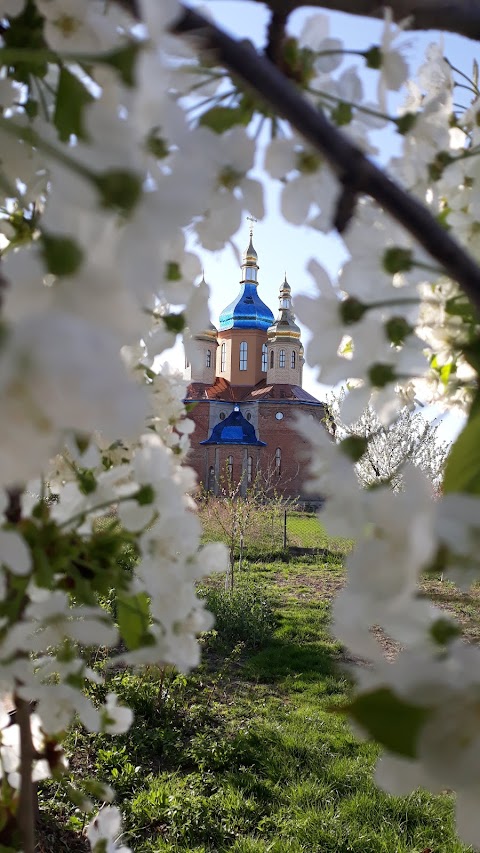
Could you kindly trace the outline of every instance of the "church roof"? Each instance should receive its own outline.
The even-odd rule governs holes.
[[[201,442],[202,445],[237,445],[266,446],[266,443],[257,439],[253,424],[246,420],[239,410],[238,406],[235,407],[228,417],[218,423],[213,429],[209,438]]]
[[[279,401],[284,400],[294,402],[301,402],[314,403],[322,405],[320,401],[301,387],[297,385],[275,383],[267,385],[264,379],[262,382],[258,383],[243,400],[244,402],[251,401]]]
[[[247,386],[234,386],[222,377],[217,377],[213,385],[195,382],[187,386],[186,401],[197,401],[206,400],[232,402],[277,401],[282,400],[321,404],[320,401],[299,386],[288,384],[267,384],[265,379],[261,380],[253,389]]]

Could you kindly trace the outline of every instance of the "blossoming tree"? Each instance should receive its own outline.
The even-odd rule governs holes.
[[[62,781],[62,734],[75,713],[91,731],[123,732],[132,718],[111,693],[100,708],[87,699],[83,687],[100,676],[88,666],[89,645],[110,647],[112,660],[130,664],[165,662],[187,670],[198,662],[197,636],[211,621],[194,591],[197,577],[226,567],[222,546],[199,547],[201,530],[190,497],[194,475],[184,464],[192,425],[182,406],[183,384],[167,369],[153,371],[153,362],[187,326],[191,335],[208,325],[207,293],[194,244],[216,251],[237,231],[245,211],[263,218],[263,183],[250,175],[256,155],[263,158],[265,174],[282,184],[282,211],[288,221],[324,231],[337,228],[351,256],[334,284],[314,258],[308,263],[319,297],[297,299],[298,314],[314,334],[306,356],[325,382],[356,381],[341,411],[346,423],[354,421],[369,402],[385,424],[414,395],[465,410],[469,419],[447,462],[442,498],[433,503],[429,484],[418,469],[405,470],[403,491],[395,496],[387,484],[373,491],[357,489],[350,443],[335,444],[309,422],[300,425],[312,442],[312,487],[328,497],[325,519],[333,532],[355,538],[357,546],[347,560],[348,583],[333,607],[337,637],[372,663],[358,673],[356,693],[345,713],[385,748],[378,767],[378,782],[396,793],[419,786],[457,791],[457,829],[464,840],[479,845],[480,650],[461,644],[458,627],[417,594],[419,576],[426,571],[452,572],[465,586],[478,578],[480,463],[479,363],[479,87],[474,72],[465,108],[456,107],[454,72],[436,45],[418,71],[408,69],[395,19],[414,12],[410,26],[440,25],[477,38],[480,31],[475,4],[419,2],[397,2],[385,19],[381,44],[348,46],[328,35],[328,18],[316,13],[297,40],[288,34],[288,15],[300,2],[269,0],[271,20],[265,52],[239,42],[175,0],[0,0],[0,179],[3,252],[0,288],[0,682],[16,711],[1,718],[2,807],[10,850],[34,851],[33,782],[50,774]],[[398,131],[403,150],[384,173],[373,164],[370,131],[386,124]],[[113,850],[120,827],[119,810],[108,806],[91,822],[87,834],[94,851]],[[358,68],[349,65],[350,50],[379,75],[376,101],[366,101]],[[385,662],[370,627],[379,626],[403,648],[394,664]],[[369,14],[378,4],[333,0],[318,5]],[[388,92],[406,85],[401,113],[389,113]],[[116,620],[99,604],[102,594],[116,588]],[[133,576],[118,558],[127,545],[138,559]],[[91,794],[107,801],[112,793],[90,781]],[[76,802],[88,811],[93,805],[72,790]]]
[[[344,449],[350,444],[350,454],[357,459],[355,469],[360,486],[367,488],[374,485],[389,484],[396,492],[403,487],[403,469],[410,464],[418,468],[426,474],[436,491],[440,490],[444,468],[450,445],[439,438],[439,424],[425,419],[420,411],[416,411],[414,406],[404,406],[390,423],[383,424],[372,406],[368,405],[359,418],[352,423],[347,424],[342,421],[340,412],[346,393],[344,389],[339,395],[331,395],[328,400],[327,409],[326,427],[337,442],[345,442]]]

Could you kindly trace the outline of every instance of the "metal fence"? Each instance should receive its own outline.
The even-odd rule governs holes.
[[[329,553],[341,554],[346,553],[351,547],[347,540],[331,538],[327,535],[321,522],[321,514],[295,506],[284,506],[277,504],[249,507],[240,500],[235,502],[224,501],[220,498],[214,498],[202,504],[199,509],[200,515],[204,528],[205,541],[224,541],[239,560],[261,560],[281,558],[287,558],[292,555]]]

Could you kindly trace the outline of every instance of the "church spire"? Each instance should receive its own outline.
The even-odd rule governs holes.
[[[249,244],[243,254],[242,273],[241,283],[248,282],[257,285],[257,274],[259,267],[257,262],[258,260],[258,256],[253,244],[253,223],[257,221],[252,217],[247,217],[251,224],[250,227],[250,237]]]
[[[279,312],[276,321],[269,330],[269,337],[275,335],[282,337],[300,339],[300,330],[295,321],[295,317],[293,310],[290,284],[288,283],[285,271],[284,280],[280,287],[279,296]]]

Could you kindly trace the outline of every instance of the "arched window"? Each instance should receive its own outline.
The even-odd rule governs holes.
[[[224,412],[220,412],[219,418],[221,421],[225,419],[226,416]]]
[[[246,281],[256,281],[256,276],[257,270],[253,267],[247,267],[246,272]]]
[[[187,369],[191,366],[190,365],[189,361],[186,355],[185,358],[185,369]]]
[[[210,493],[214,491],[215,481],[215,473],[214,468],[215,467],[211,466],[209,467],[208,478],[207,489]]]
[[[211,367],[211,351],[209,348],[206,353],[206,367],[209,368]]]
[[[227,477],[230,482],[233,478],[233,455],[232,457],[231,455],[227,457]]]
[[[247,461],[247,483],[250,484],[252,483],[253,469],[253,458],[250,456],[248,456]]]
[[[240,344],[240,350],[239,365],[240,371],[247,371],[247,362],[248,346],[247,342],[243,341]]]
[[[277,448],[275,452],[275,469],[277,476],[279,476],[281,472],[281,449]]]
[[[268,367],[268,350],[267,345],[265,342],[262,346],[262,353],[261,368],[262,372],[266,372]]]
[[[272,350],[270,354],[270,368],[273,369],[274,365],[274,351]]]
[[[286,360],[286,354],[284,349],[279,350],[279,367],[281,368],[285,368]]]
[[[294,369],[295,369],[296,365],[296,353],[294,349],[291,353],[291,368]]]
[[[221,359],[220,370],[222,373],[225,372],[226,358],[226,344],[224,341],[221,346]]]

